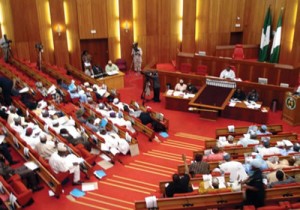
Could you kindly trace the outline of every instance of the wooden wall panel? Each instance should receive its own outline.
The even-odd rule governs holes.
[[[108,33],[107,30],[107,14],[106,16],[107,9],[106,5],[107,1],[105,0],[92,0],[92,5],[91,9],[92,17],[93,29],[97,31],[96,32],[93,37],[94,38],[107,38]]]
[[[65,20],[64,16],[64,12],[63,1],[50,0],[49,3],[50,5],[51,21],[53,32],[54,52],[56,65],[61,66],[63,66],[67,63],[69,63],[69,57],[67,43]],[[59,23],[62,27],[62,31],[60,35],[59,34],[56,30],[56,28]]]
[[[1,5],[2,9],[2,16],[3,20],[2,18],[1,29],[3,26],[4,30],[5,31],[1,31],[1,38],[4,33],[5,33],[9,39],[13,41],[11,44],[12,50],[16,49],[15,48],[15,42],[13,26],[14,25],[12,17],[11,8],[11,1],[9,0],[0,0]]]
[[[38,18],[36,5],[34,0],[22,1],[12,0],[11,2],[13,22],[14,26],[14,31],[15,37],[16,47],[21,46],[23,48],[16,49],[18,58],[35,61],[37,57],[37,53],[34,46],[36,42],[40,40],[40,34],[38,26]],[[16,43],[21,43],[24,42],[23,44],[19,45]],[[29,52],[22,52],[27,51]]]
[[[244,23],[243,25],[244,21],[245,5],[245,1],[247,0],[234,0],[232,7],[231,14],[231,32],[241,32],[243,31]],[[240,24],[240,27],[237,27],[236,24]]]
[[[274,26],[276,27],[279,16],[280,10],[281,12],[281,7],[283,7],[283,14],[282,33],[281,42],[284,43],[281,47],[280,50],[280,63],[293,63],[293,59],[296,59],[291,55],[294,46],[293,44],[295,36],[295,28],[297,17],[297,16],[296,12],[298,8],[297,7],[299,1],[293,0],[292,0],[285,3],[286,2],[281,2],[276,8],[277,12],[275,25]]]
[[[209,0],[184,0],[183,29],[183,42],[179,43],[178,24],[178,10],[181,0],[65,0],[73,7],[68,15],[73,23],[67,26],[72,38],[72,52],[67,51],[65,37],[60,38],[53,36],[55,48],[55,55],[51,46],[52,38],[49,34],[49,27],[44,13],[46,0],[28,0],[24,1],[14,0],[0,0],[4,5],[5,18],[9,16],[5,14],[11,14],[8,34],[13,40],[13,52],[18,57],[35,61],[37,56],[34,44],[41,41],[46,49],[42,56],[44,61],[60,65],[69,60],[73,65],[78,66],[81,51],[79,44],[79,39],[108,38],[109,46],[109,57],[113,60],[120,56],[119,48],[129,62],[132,60],[130,54],[132,41],[138,41],[143,51],[143,66],[155,59],[159,62],[167,62],[174,60],[178,50],[193,52],[201,50],[206,51],[208,55],[214,55],[216,46],[223,45],[229,45],[231,32],[243,31],[243,44],[260,44],[261,31],[267,8],[271,6],[273,19],[272,26],[276,26],[280,7],[285,6],[280,62],[288,64],[299,65],[300,45],[298,38],[300,34],[299,0]],[[50,0],[51,4],[52,19],[63,20],[64,13],[61,5],[63,1]],[[128,19],[132,25],[128,35],[122,28],[122,22]],[[116,34],[115,23],[120,20],[121,26],[120,37]],[[114,16],[116,1],[119,5],[119,17]],[[237,17],[240,17],[241,27],[236,28]],[[95,27],[98,34],[94,35],[90,31]],[[296,7],[298,12],[293,13]]]
[[[69,45],[69,62],[78,69],[81,69],[81,53],[80,42],[78,22],[77,10],[77,6],[76,1],[72,0],[65,0],[66,2],[67,8],[67,12],[69,16],[67,20],[65,20],[66,22],[66,30],[67,28],[69,35],[68,33]]]
[[[178,18],[179,4],[180,0],[169,0],[169,2],[167,2],[171,5],[170,8],[170,42],[171,42],[169,51],[170,57],[173,61],[177,59],[176,58],[177,52],[181,50],[181,43],[179,39],[179,36],[178,31],[176,26],[178,25]]]
[[[118,51],[120,46],[120,42],[119,38],[118,38],[115,30],[116,26],[116,24],[119,20],[116,19],[116,11],[114,10],[116,7],[116,5],[114,4],[118,3],[114,0],[107,0],[106,9],[107,7],[107,18],[108,24],[107,22],[108,42],[108,57],[112,60],[114,60],[118,58],[119,57],[119,53]]]
[[[158,33],[157,31],[158,39],[158,44],[157,42],[155,46],[156,48],[156,55],[154,55],[156,60],[161,62],[164,63],[170,62],[170,51],[169,53],[171,41],[170,43],[171,23],[170,25],[171,19],[171,13],[170,8],[171,10],[171,5],[168,0],[164,0],[159,2],[158,9],[158,15],[159,13],[158,21],[157,26],[158,24]]]
[[[132,0],[120,0],[119,3],[120,26],[120,32],[121,52],[121,57],[126,60],[129,69],[132,59],[131,53],[133,41],[133,15],[132,4]],[[128,30],[125,30],[125,28],[126,22],[129,28]]]
[[[146,21],[147,13],[146,15],[147,7],[147,0],[133,0],[133,8],[134,6],[133,16],[134,26],[133,24],[134,36],[134,41],[137,42],[138,42],[139,47],[141,47],[143,54],[142,58],[143,60],[142,67],[144,67],[148,62],[146,58],[147,58],[147,25]]]
[[[93,29],[92,10],[92,0],[77,0],[77,11],[78,19],[79,31],[79,35],[80,39],[86,39],[93,38],[93,34],[91,34],[91,30]]]
[[[42,54],[42,61],[47,63],[54,64],[55,64],[54,50],[51,24],[51,20],[52,19],[48,20],[48,13],[50,13],[49,4],[48,5],[48,0],[36,0],[37,13],[39,25],[40,38],[37,42],[43,43],[44,51]]]
[[[185,0],[183,3],[183,13],[182,30],[183,28],[182,35],[182,51],[194,53],[195,51],[195,30],[196,10],[196,0]]]

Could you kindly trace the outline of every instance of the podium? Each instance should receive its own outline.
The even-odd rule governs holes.
[[[288,123],[295,126],[296,125],[300,125],[300,96],[292,94],[291,92],[286,92],[283,106],[282,119]]]

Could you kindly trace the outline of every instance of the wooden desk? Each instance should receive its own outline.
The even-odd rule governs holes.
[[[239,102],[241,103],[235,103],[237,104],[233,107],[232,107],[228,105],[225,108],[221,113],[221,116],[225,118],[247,121],[255,123],[263,124],[267,124],[268,120],[269,108],[267,107],[262,107],[258,109],[254,109],[248,108],[244,102]],[[262,102],[256,102],[261,105],[262,105]],[[264,109],[266,112],[261,111]]]
[[[165,108],[168,109],[180,111],[188,111],[189,105],[189,103],[192,98],[183,98],[183,96],[179,96],[169,95],[166,93],[164,94],[165,98]]]
[[[277,108],[282,109],[286,92],[289,91],[291,92],[295,90],[292,88],[281,87],[277,85],[268,85],[258,84],[257,82],[241,81],[236,82],[238,88],[242,89],[246,93],[255,88],[259,94],[259,99],[264,105],[271,106],[273,99],[277,100]],[[171,87],[175,87],[176,84],[179,79],[183,79],[186,83],[190,83],[200,88],[206,84],[206,79],[210,77],[207,77],[194,74],[189,74],[178,72],[161,70],[157,70],[159,74],[159,76],[161,87],[161,92],[166,92],[166,84],[170,83]],[[218,78],[213,78],[216,79]]]
[[[119,73],[115,75],[109,76],[107,76],[103,78],[98,78],[97,80],[98,82],[102,82],[107,85],[110,89],[114,88],[115,89],[119,89],[124,88],[124,76],[125,74],[123,72],[119,71]]]

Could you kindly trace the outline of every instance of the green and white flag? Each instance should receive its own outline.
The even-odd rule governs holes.
[[[283,11],[282,9],[278,20],[277,27],[273,40],[273,42],[270,55],[270,62],[273,63],[278,63],[279,59],[279,55],[280,49],[281,40],[282,22],[282,17]]]
[[[258,60],[262,62],[266,61],[267,57],[270,40],[271,28],[271,11],[269,6],[267,13],[265,17],[264,24],[264,25],[262,29],[261,41],[260,45],[259,58]]]

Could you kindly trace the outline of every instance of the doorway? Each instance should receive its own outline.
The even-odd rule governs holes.
[[[84,40],[80,40],[81,54],[86,49],[91,56],[92,58],[92,65],[98,65],[102,67],[104,69],[108,61],[108,39],[82,39]]]

